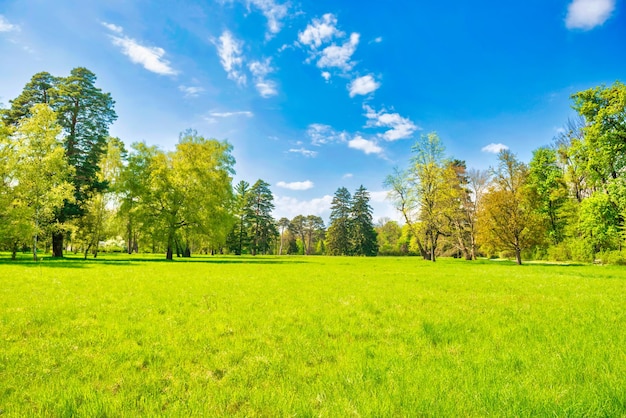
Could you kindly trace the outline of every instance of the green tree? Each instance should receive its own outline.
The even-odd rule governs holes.
[[[46,72],[41,72],[34,75],[24,88],[20,95],[16,98],[10,101],[11,107],[2,111],[2,118],[6,126],[17,126],[23,118],[28,118],[32,115],[31,111],[34,105],[39,104],[50,104],[52,97],[56,94],[55,87],[58,81],[55,77]]]
[[[300,242],[302,246],[302,255],[305,255],[307,253],[306,240],[306,231],[305,227],[306,219],[304,215],[298,215],[292,219],[288,228],[291,233],[296,239],[300,239]]]
[[[274,208],[273,199],[273,195],[267,182],[259,179],[250,189],[250,205],[251,211],[250,224],[251,252],[253,256],[259,253],[265,254],[270,250],[272,240],[278,236],[278,232],[273,218],[271,214]]]
[[[304,230],[304,238],[306,242],[306,254],[309,255],[313,253],[317,243],[324,240],[325,228],[323,220],[321,217],[314,215],[309,215],[304,218],[303,228]]]
[[[369,194],[362,184],[355,192],[352,199],[351,212],[351,234],[352,253],[356,255],[375,256],[378,252],[378,246],[376,232],[374,228],[372,215],[373,210],[369,203]]]
[[[352,251],[351,238],[351,225],[352,197],[349,191],[344,187],[339,187],[336,192],[331,203],[330,224],[327,232],[326,245],[326,250],[329,255],[350,255]]]
[[[249,247],[250,241],[248,233],[249,232],[251,212],[250,195],[250,184],[242,179],[235,187],[235,195],[233,209],[236,220],[228,239],[229,246],[231,251],[238,255],[241,255],[245,249]]]
[[[286,217],[281,217],[283,218],[280,218],[277,224],[279,230],[280,238],[280,245],[278,253],[281,255],[283,254],[284,243],[285,239],[285,233],[287,230],[289,226],[290,222]]]
[[[56,121],[56,115],[47,104],[36,104],[31,108],[29,117],[20,120],[14,137],[15,143],[15,151],[14,165],[11,169],[12,173],[13,193],[12,215],[21,221],[26,223],[29,234],[32,238],[34,261],[38,259],[37,250],[38,238],[54,217],[54,211],[73,198],[71,185],[67,180],[72,174],[72,168],[66,161],[63,147],[59,140],[60,128]]]
[[[401,247],[400,239],[402,235],[402,229],[398,222],[387,218],[383,218],[378,221],[376,228],[378,245],[379,249],[379,254],[384,255],[399,255],[403,254]]]
[[[541,219],[537,216],[536,203],[529,194],[527,185],[528,173],[528,167],[517,159],[509,150],[502,150],[498,156],[499,164],[493,171],[493,183],[485,197],[481,219],[484,243],[497,250],[508,250],[513,252],[518,264],[522,264],[522,250],[528,249],[542,239]]]

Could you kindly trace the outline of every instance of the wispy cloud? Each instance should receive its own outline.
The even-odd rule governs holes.
[[[267,39],[280,32],[282,25],[281,20],[285,18],[288,14],[288,8],[287,4],[280,4],[273,0],[247,0],[248,6],[253,5],[258,8],[268,21],[268,34],[265,35]]]
[[[304,31],[300,32],[298,35],[298,39],[301,44],[308,46],[313,49],[317,49],[324,43],[333,39],[333,37],[339,36],[343,36],[343,33],[337,29],[337,18],[331,13],[323,14],[322,19],[314,18],[310,24],[308,24]]]
[[[414,124],[410,119],[403,117],[397,113],[389,113],[384,110],[377,112],[368,105],[364,105],[363,107],[366,113],[367,122],[365,126],[370,128],[375,127],[389,128],[388,130],[378,136],[387,141],[394,141],[411,137],[415,131],[421,129],[421,128]]]
[[[212,117],[225,118],[237,116],[243,116],[250,117],[254,116],[253,112],[249,111],[235,111],[231,112],[210,112],[208,115]]]
[[[331,76],[330,72],[326,71],[322,71],[324,72],[321,72],[321,76],[328,82],[330,80]]]
[[[249,69],[254,78],[255,86],[262,97],[267,98],[277,95],[278,93],[275,82],[266,78],[268,74],[274,71],[271,65],[271,61],[269,58],[262,61],[254,61],[249,64]]]
[[[242,52],[243,42],[235,39],[231,32],[226,29],[219,38],[219,39],[213,42],[216,45],[219,58],[222,65],[227,74],[228,78],[240,85],[245,85],[247,80],[245,75],[240,71],[244,60]]]
[[[573,0],[568,6],[568,10],[565,22],[567,29],[577,29],[590,30],[601,25],[609,19],[615,8],[615,0]]]
[[[232,111],[230,112],[209,112],[204,118],[207,122],[212,123],[217,123],[218,119],[222,119],[234,117],[239,117],[241,116],[250,118],[254,116],[253,112],[249,111]]]
[[[348,136],[346,132],[338,132],[334,130],[331,126],[322,124],[310,124],[307,130],[307,136],[311,139],[311,144],[317,146],[330,143],[337,142],[347,142]]]
[[[18,25],[10,23],[3,15],[0,15],[0,32],[9,32],[18,31],[21,29]]]
[[[123,29],[122,27],[111,23],[105,22],[100,22],[102,25],[103,26],[109,30],[116,33],[121,34],[123,33]]]
[[[297,153],[309,158],[315,158],[318,154],[318,152],[316,151],[309,150],[305,148],[301,147],[302,148],[295,148],[289,149],[290,154],[291,153]]]
[[[366,154],[379,154],[383,152],[383,149],[377,145],[375,141],[365,139],[357,134],[352,140],[348,141],[348,146],[351,148],[363,151]]]
[[[179,85],[179,90],[183,92],[185,96],[190,98],[197,97],[201,94],[200,93],[204,92],[204,88],[197,86],[189,86]]]
[[[382,85],[374,79],[372,75],[366,75],[355,79],[349,84],[348,88],[350,97],[353,97],[357,95],[366,95],[375,91]]]
[[[295,182],[290,182],[288,183],[283,181],[279,181],[276,185],[278,187],[296,191],[301,191],[308,190],[314,187],[314,183],[309,180],[305,180],[307,181]]]
[[[123,28],[113,24],[105,22],[100,22],[103,26],[117,35],[109,35],[112,41],[113,45],[120,47],[122,54],[126,55],[133,63],[142,65],[148,71],[161,75],[175,75],[180,72],[171,67],[170,62],[164,58],[166,53],[164,48],[147,46],[143,45],[138,41],[132,38],[123,35]]]
[[[492,153],[496,154],[503,150],[507,150],[510,148],[509,147],[501,143],[492,143],[485,146],[480,150],[483,152]]]
[[[351,173],[347,173],[343,175],[342,178],[344,179],[348,179],[353,177],[354,175]]]
[[[320,68],[338,68],[344,71],[348,71],[352,69],[355,63],[351,61],[352,56],[356,50],[359,42],[360,36],[358,33],[352,33],[348,41],[339,46],[334,44],[323,49],[316,65]]]

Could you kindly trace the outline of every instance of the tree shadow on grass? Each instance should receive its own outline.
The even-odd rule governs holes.
[[[138,265],[146,263],[191,264],[197,263],[202,264],[244,264],[267,265],[290,264],[303,264],[310,261],[299,259],[292,259],[286,256],[284,258],[257,256],[259,257],[249,256],[240,257],[232,256],[225,257],[219,256],[202,256],[187,258],[176,258],[172,260],[168,260],[164,258],[148,257],[105,255],[94,258],[72,255],[61,258],[57,258],[45,256],[36,262],[32,260],[32,256],[28,258],[21,256],[14,260],[7,256],[0,255],[0,265],[11,265],[29,267],[73,268],[84,268],[93,265],[104,265],[119,266]]]

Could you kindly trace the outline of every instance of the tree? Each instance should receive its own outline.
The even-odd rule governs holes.
[[[381,218],[377,223],[376,229],[377,235],[377,239],[379,250],[379,254],[384,255],[399,255],[403,253],[401,247],[400,239],[402,235],[402,229],[397,221],[392,220],[388,218]]]
[[[11,107],[2,111],[2,118],[5,125],[17,127],[21,120],[30,117],[33,106],[37,104],[51,104],[51,98],[56,94],[55,87],[58,80],[47,72],[41,72],[34,75],[31,79],[25,86],[21,94],[16,98],[10,101]]]
[[[295,237],[299,238],[302,245],[302,255],[307,254],[306,239],[305,232],[306,234],[305,223],[305,217],[302,215],[298,215],[292,219],[289,226],[289,230]]]
[[[369,194],[362,184],[353,195],[351,209],[351,234],[352,253],[356,255],[375,256],[378,252],[378,246],[376,232],[373,225],[372,208],[369,204]]]
[[[252,214],[251,212],[250,195],[250,184],[242,179],[235,187],[235,193],[233,209],[236,220],[228,239],[230,250],[240,256],[245,248],[249,247],[249,242],[250,242],[248,234],[249,230],[249,220]]]
[[[38,239],[45,227],[54,218],[54,211],[73,198],[71,185],[67,180],[72,175],[72,168],[66,161],[63,147],[59,140],[60,128],[56,121],[56,116],[49,106],[45,104],[36,104],[31,108],[29,117],[20,120],[15,135],[15,153],[14,166],[11,167],[13,188],[13,201],[11,205],[12,217],[26,223],[29,234],[32,238],[33,247],[33,260],[38,261],[37,249]]]
[[[268,183],[259,179],[255,183],[250,190],[250,207],[251,211],[250,222],[251,252],[253,256],[259,253],[266,254],[271,247],[271,241],[279,234],[271,214],[274,208],[273,200],[273,196]]]
[[[306,242],[306,254],[309,255],[314,252],[313,251],[317,242],[322,241],[324,237],[325,229],[324,223],[321,217],[314,215],[309,215],[304,218],[303,229],[303,236]]]
[[[326,247],[328,255],[350,255],[352,251],[351,240],[351,223],[352,197],[349,191],[344,187],[339,187],[336,192],[331,203],[330,224],[327,233],[327,238]]]
[[[535,195],[531,197],[537,201],[537,211],[544,220],[546,227],[546,231],[552,244],[556,245],[563,241],[567,219],[563,215],[563,209],[568,199],[568,192],[563,175],[563,170],[557,165],[557,155],[555,150],[550,148],[543,147],[534,151],[532,159],[529,165],[528,184],[530,191]]]
[[[84,204],[92,192],[104,190],[107,183],[98,180],[97,174],[100,160],[106,151],[106,139],[108,135],[108,128],[117,118],[114,108],[114,102],[109,93],[103,93],[101,89],[95,87],[96,75],[85,68],[80,67],[73,69],[68,77],[57,79],[50,102],[53,109],[57,112],[59,123],[63,129],[66,157],[69,163],[74,169],[72,180],[74,188],[74,199],[66,201],[62,209],[57,212],[57,221],[62,224],[68,220],[81,216],[85,210]],[[53,242],[53,256],[58,257],[63,257],[63,247],[64,233],[60,229],[52,234]]]
[[[278,228],[279,228],[280,240],[279,255],[282,255],[283,251],[284,243],[284,236],[286,231],[289,226],[290,222],[288,218],[283,217],[281,218],[280,218],[277,224]]]
[[[530,197],[526,184],[528,176],[528,169],[525,164],[517,160],[509,150],[502,150],[498,156],[499,164],[493,171],[493,183],[485,197],[481,220],[485,243],[496,249],[513,251],[518,264],[522,264],[521,252],[529,248],[540,240],[543,234],[540,219],[536,216],[535,204]]]
[[[472,260],[476,260],[477,254],[478,218],[483,202],[483,198],[487,190],[490,178],[489,172],[475,169],[469,169],[467,178],[469,194],[463,207],[466,215],[468,232],[470,241],[470,255]]]

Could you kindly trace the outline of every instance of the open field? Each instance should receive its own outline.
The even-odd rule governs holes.
[[[244,257],[199,257],[167,263],[160,258],[103,255],[101,259],[9,263],[6,257],[0,261],[0,416],[110,416],[153,415],[309,416],[626,416],[626,268],[602,266],[513,265],[507,262],[440,260],[435,265],[415,258]]]

